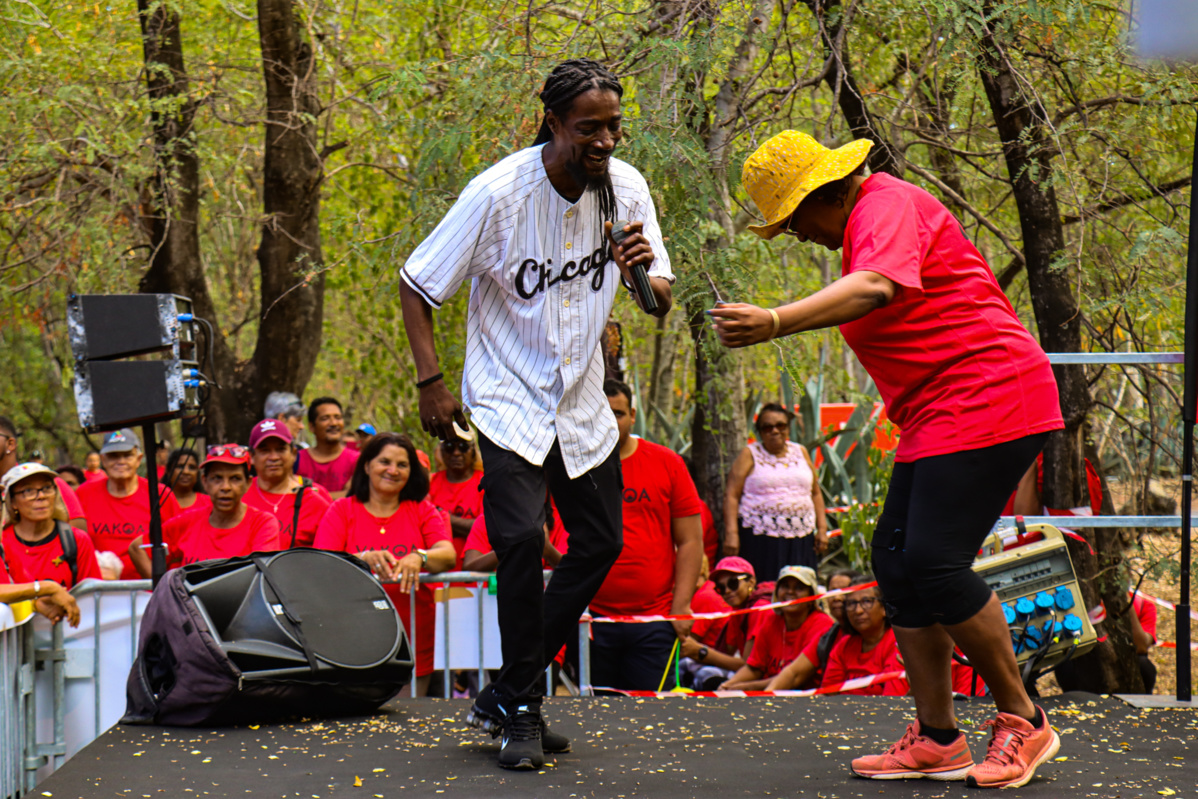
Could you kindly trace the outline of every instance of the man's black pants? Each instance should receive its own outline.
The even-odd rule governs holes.
[[[590,645],[592,682],[594,686],[630,690],[672,690],[675,685],[673,668],[666,672],[677,638],[673,625],[666,621],[644,623],[596,623],[592,625],[593,639]]]
[[[544,669],[566,642],[577,635],[577,623],[622,550],[622,471],[617,448],[600,464],[576,479],[569,478],[556,440],[541,467],[532,464],[513,452],[499,446],[479,434],[479,448],[486,469],[480,487],[485,491],[483,504],[489,540],[499,560],[497,572],[497,597],[503,664],[495,686],[512,703],[539,702],[544,692]],[[552,494],[568,536],[567,552],[546,586],[542,582],[546,489]]]

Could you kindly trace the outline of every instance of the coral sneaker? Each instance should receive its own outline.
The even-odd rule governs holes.
[[[992,727],[992,735],[984,761],[974,767],[967,777],[969,787],[990,788],[1021,787],[1031,780],[1037,767],[1057,754],[1060,746],[1060,739],[1049,723],[1042,709],[1037,707],[1044,724],[1038,728],[1021,717],[1001,712],[996,718],[982,725]]]
[[[946,781],[963,779],[975,767],[965,736],[961,735],[950,745],[942,745],[920,733],[920,722],[917,720],[908,726],[902,738],[883,754],[866,756],[854,759],[851,765],[852,772],[857,776],[872,779],[904,779],[927,778]]]

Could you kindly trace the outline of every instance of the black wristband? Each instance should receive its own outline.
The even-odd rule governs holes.
[[[418,389],[422,389],[433,384],[444,377],[442,372],[439,372],[423,380],[417,382],[416,386]]]

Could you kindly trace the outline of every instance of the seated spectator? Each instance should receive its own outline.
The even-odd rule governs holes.
[[[101,467],[101,458],[99,452],[90,452],[85,456],[84,469],[84,473],[87,481],[104,480],[107,478]]]
[[[12,420],[0,415],[0,479],[19,464],[17,455],[19,434]],[[69,524],[79,529],[87,530],[86,513],[76,494],[63,479],[55,474],[55,480],[59,493],[67,512]]]
[[[830,652],[820,687],[834,686],[851,679],[903,670],[897,643],[883,604],[880,589],[874,586],[848,595],[844,603],[845,616],[848,623],[845,635]],[[908,692],[908,684],[903,678],[843,692],[848,694],[900,696]],[[852,586],[873,582],[873,578],[866,576],[853,581]]]
[[[799,655],[808,645],[819,640],[823,633],[835,624],[813,601],[777,608],[758,622],[751,633],[754,643],[745,663],[732,678],[721,686],[721,690],[764,690],[772,678]],[[814,570],[805,566],[786,566],[780,571],[774,592],[774,602],[786,602],[813,596],[818,592],[818,580]]]
[[[295,393],[277,391],[270,393],[267,397],[264,408],[264,418],[283,422],[291,434],[298,448],[306,448],[298,441],[303,430],[303,420],[305,413],[305,405]]]
[[[56,470],[57,475],[63,480],[74,493],[86,480],[83,470],[72,464],[64,464],[59,466]]]
[[[467,571],[492,572],[497,569],[498,559],[494,553],[489,540],[484,516],[481,512],[472,525],[470,534],[464,544],[462,568]],[[568,549],[568,536],[555,506],[550,500],[546,509],[545,537],[543,553],[543,566],[547,569],[555,569]]]
[[[280,550],[279,524],[271,514],[248,506],[242,501],[249,485],[249,451],[239,444],[224,444],[210,447],[200,470],[202,481],[212,503],[210,508],[197,508],[174,518],[163,526],[163,539],[167,546],[167,567],[184,566],[203,561],[245,556],[255,552]],[[141,575],[147,578],[151,573],[151,558],[143,536],[137,536],[130,545],[130,556]]]
[[[803,652],[777,674],[766,687],[768,691],[797,690],[799,686],[813,683],[818,686],[822,678],[823,669],[832,648],[846,633],[847,623],[845,619],[844,606],[845,595],[840,594],[823,599],[824,603],[835,624],[823,633],[817,641],[809,643]],[[840,569],[829,575],[827,589],[831,591],[848,588],[861,574],[852,569]]]
[[[67,512],[55,480],[56,473],[41,464],[24,463],[8,471],[0,482],[0,494],[3,498],[6,522],[2,532],[3,548],[9,559],[18,564],[26,578],[42,581],[51,581],[69,589],[82,580],[102,578],[91,539],[86,533],[70,526],[66,520]]]
[[[78,497],[88,520],[88,527],[97,552],[113,551],[122,559],[121,579],[139,579],[141,575],[128,555],[130,541],[139,536],[148,539],[150,518],[150,497],[148,481],[137,474],[142,461],[140,441],[132,430],[126,428],[107,434],[100,452],[106,479],[102,481],[91,481],[80,487]],[[160,519],[164,524],[181,513],[172,491],[160,483]]]
[[[249,506],[271,513],[280,525],[280,548],[311,547],[320,523],[332,501],[327,491],[307,478],[295,474],[296,449],[289,428],[278,420],[266,419],[255,425],[249,438],[252,463],[256,474],[244,500]]]
[[[623,476],[623,549],[589,606],[595,617],[634,615],[680,615],[689,613],[703,551],[699,495],[681,458],[668,448],[631,436],[636,415],[629,386],[609,378],[602,385],[618,428],[617,448]],[[625,690],[652,690],[673,687],[674,670],[668,668],[677,641],[684,639],[690,632],[690,621],[657,621],[645,623],[617,622],[597,623],[592,626],[591,673],[594,685]]]
[[[33,609],[55,624],[65,617],[71,626],[77,627],[80,619],[80,613],[75,599],[64,586],[54,581],[30,580],[16,561],[11,561],[0,546],[0,602],[12,605],[27,601],[33,601]]]
[[[479,489],[482,473],[476,470],[477,456],[474,440],[456,439],[441,443],[440,448],[444,458],[445,470],[433,473],[430,478],[429,501],[449,514],[453,543],[458,554],[457,567],[463,567],[465,546],[475,520],[482,515],[483,494]]]
[[[377,432],[375,426],[369,423],[363,422],[355,429],[353,440],[347,441],[347,445],[352,447],[356,450],[361,451],[372,436],[373,437]]]
[[[164,479],[166,484],[173,492],[181,510],[186,511],[210,508],[212,504],[210,498],[200,490],[199,472],[200,460],[198,454],[190,448],[180,448],[171,452],[166,462]]]
[[[308,411],[309,427],[315,439],[316,445],[300,452],[295,472],[326,489],[334,499],[345,497],[350,479],[354,472],[359,453],[345,444],[344,437],[344,421],[342,407],[337,399],[330,397],[322,397],[313,401]]]
[[[1130,594],[1133,612],[1130,616],[1133,642],[1136,649],[1138,663],[1146,694],[1153,694],[1158,670],[1149,656],[1149,651],[1156,644],[1157,612],[1155,603],[1137,594]]]
[[[697,677],[702,670],[713,668],[705,665],[696,658],[706,659],[710,654],[711,647],[717,647],[729,617],[722,617],[713,619],[695,619],[690,632],[680,643],[680,667],[683,686],[689,688],[701,686],[703,680],[712,674],[706,672],[703,677]],[[709,578],[709,562],[705,553],[702,560],[696,590],[691,602],[692,614],[725,613],[730,609],[716,590]],[[719,683],[726,679],[726,675],[720,675]]]
[[[121,559],[116,553],[108,551],[96,551],[96,559],[100,569],[102,579],[107,580],[116,580],[120,579],[123,566]]]
[[[679,645],[684,660],[680,667],[690,673],[693,688],[703,690],[713,690],[730,678],[745,664],[745,658],[751,652],[752,644],[749,634],[761,614],[743,614],[708,623],[697,620],[690,633]],[[769,603],[775,583],[769,582],[758,585],[753,567],[748,561],[737,556],[729,556],[720,560],[710,575],[711,584],[715,593],[720,597],[725,608],[740,609]],[[714,633],[714,643],[709,640]]]
[[[433,594],[428,586],[419,584],[419,572],[439,573],[451,569],[457,557],[443,515],[428,499],[428,473],[417,461],[415,446],[407,436],[382,432],[371,439],[355,465],[348,496],[333,502],[318,529],[314,544],[317,549],[351,552],[366,562],[392,599],[407,632],[412,630],[409,594],[416,590],[416,679],[413,683],[413,695],[426,695],[433,668],[435,635]]]

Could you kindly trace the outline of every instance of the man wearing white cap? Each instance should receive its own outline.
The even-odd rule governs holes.
[[[143,458],[139,439],[132,430],[126,428],[107,434],[99,452],[107,480],[89,482],[80,487],[78,497],[88,519],[89,529],[97,551],[115,552],[122,560],[121,579],[141,579],[128,554],[129,543],[139,535],[149,539],[150,513],[150,497],[148,481],[137,473]],[[160,484],[160,519],[164,523],[182,512],[169,487]]]

